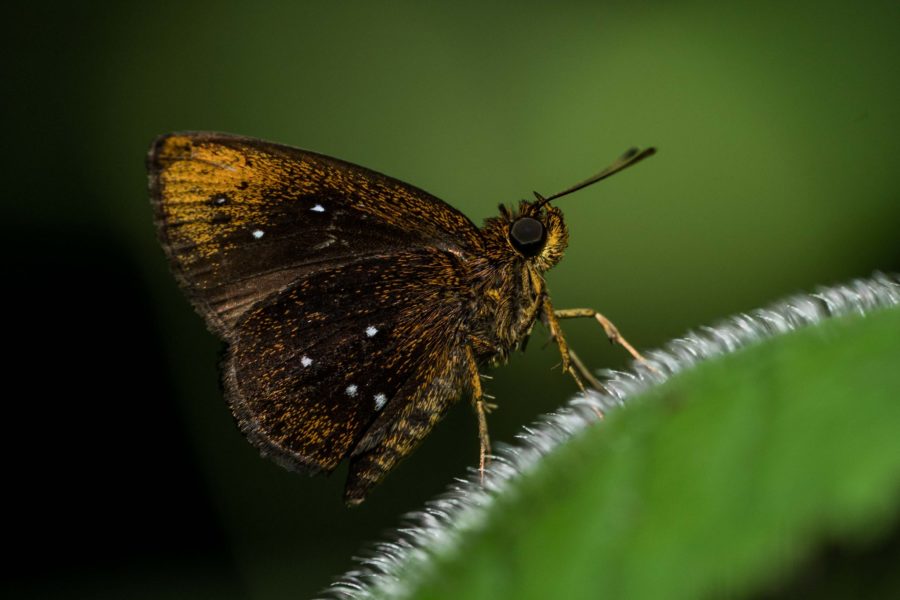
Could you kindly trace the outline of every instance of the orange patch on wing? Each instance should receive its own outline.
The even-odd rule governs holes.
[[[181,256],[187,264],[202,258],[211,259],[235,245],[226,241],[226,237],[240,230],[266,226],[266,211],[262,208],[271,202],[266,192],[289,181],[295,185],[294,194],[308,193],[309,178],[302,175],[311,170],[310,164],[295,160],[290,161],[246,147],[236,148],[221,143],[204,141],[176,135],[165,139],[157,155],[161,167],[160,178],[161,199],[170,241],[175,245],[192,248]]]

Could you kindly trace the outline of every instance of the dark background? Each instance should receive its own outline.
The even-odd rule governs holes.
[[[661,153],[633,170],[561,202],[571,230],[570,252],[548,278],[556,307],[598,307],[640,348],[652,348],[690,328],[818,285],[900,268],[900,137],[900,6],[895,2],[754,2],[742,8],[707,0],[698,2],[474,3],[433,4],[224,2],[53,4],[6,13],[4,39],[3,254],[6,258],[6,366],[4,584],[15,597],[174,598],[186,597],[299,598],[310,596],[352,564],[351,556],[477,461],[476,420],[460,405],[362,507],[350,510],[341,504],[344,468],[328,479],[297,477],[261,459],[236,429],[221,395],[216,367],[221,348],[180,294],[154,237],[142,160],[149,142],[158,133],[184,129],[228,131],[308,148],[374,168],[431,191],[479,221],[536,189],[547,195],[587,176],[632,145],[656,145]],[[523,424],[564,402],[575,390],[571,381],[550,370],[559,358],[539,332],[526,354],[515,356],[487,387],[501,407],[489,418],[494,441],[510,441]],[[570,342],[592,367],[623,367],[628,356],[607,343],[591,322],[565,324]]]

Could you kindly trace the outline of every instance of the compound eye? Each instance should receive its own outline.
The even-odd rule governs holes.
[[[546,240],[546,229],[543,224],[539,220],[529,217],[521,217],[514,222],[510,227],[509,236],[510,242],[517,251],[526,257],[532,257],[541,252]]]

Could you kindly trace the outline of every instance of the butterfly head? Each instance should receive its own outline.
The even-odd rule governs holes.
[[[540,271],[545,271],[556,265],[562,257],[568,243],[568,233],[561,210],[553,206],[541,205],[540,201],[530,202],[522,200],[517,210],[511,210],[504,205],[500,205],[500,216],[488,221],[485,232],[503,252],[517,260],[523,260],[529,262]]]

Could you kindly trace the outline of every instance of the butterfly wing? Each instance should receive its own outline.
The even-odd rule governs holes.
[[[465,388],[464,311],[468,297],[461,260],[453,253],[432,248],[419,249],[372,257],[309,274],[266,301],[251,308],[239,319],[226,362],[226,387],[230,403],[243,431],[263,452],[288,469],[308,472],[331,471],[349,454],[354,454],[346,495],[348,501],[361,501],[368,489],[423,438]]]
[[[370,170],[318,154],[254,139],[203,132],[165,135],[154,141],[147,158],[151,196],[159,236],[182,286],[214,332],[229,340],[240,317],[254,304],[308,275],[350,264],[366,256],[384,255],[422,246],[438,248],[462,255],[482,246],[480,235],[474,224],[449,205],[419,189]]]

